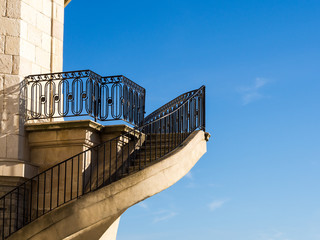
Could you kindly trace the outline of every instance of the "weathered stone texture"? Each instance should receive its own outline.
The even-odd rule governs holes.
[[[14,90],[12,89],[9,93],[13,94],[17,94],[20,92],[17,92],[18,90],[21,79],[21,77],[17,75],[11,75],[7,74],[9,75],[5,75],[4,87],[6,90],[7,93],[10,88],[15,88]]]
[[[6,156],[6,147],[7,149],[6,142],[6,138],[5,136],[1,136],[0,139],[0,158],[5,158]]]
[[[4,53],[5,45],[5,36],[0,35],[0,54],[3,54]]]
[[[6,39],[5,50],[5,54],[15,55],[19,55],[20,45],[20,39],[19,37],[11,36],[7,36]]]
[[[21,15],[21,1],[19,0],[6,0],[7,2],[7,17],[19,19]]]
[[[23,78],[28,75],[46,73],[53,71],[62,71],[63,37],[64,5],[64,0],[0,0],[0,130],[0,136],[1,152],[0,157],[3,160],[7,158],[13,160],[26,160],[23,133],[24,124],[21,113],[19,96],[20,84]],[[15,169],[14,164],[3,171],[4,164],[0,166],[0,175],[10,173],[11,169]],[[24,174],[22,168],[19,167],[18,173]],[[13,146],[9,149],[8,145]],[[6,150],[3,150],[4,146]]]
[[[5,17],[0,17],[0,35],[11,36],[19,36],[20,32],[20,20],[16,19],[9,18]]]
[[[12,69],[12,74],[17,75],[19,74],[19,71],[20,67],[19,69],[20,60],[20,56],[13,56]]]
[[[6,14],[6,1],[8,0],[1,0],[0,3],[0,17],[7,15]]]
[[[10,55],[0,54],[0,73],[10,74],[12,71],[12,56]]]

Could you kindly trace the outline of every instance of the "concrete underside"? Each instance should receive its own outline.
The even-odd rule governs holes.
[[[39,239],[53,240],[60,239],[70,239],[74,240],[83,239],[101,239],[102,234],[104,239],[115,239],[119,218],[123,212],[131,206],[166,189],[175,183],[191,170],[191,169],[206,151],[206,146],[205,133],[202,131],[196,131],[190,135],[186,141],[176,149],[152,165],[146,168],[98,190],[83,196],[66,204],[51,212],[46,214],[18,231],[7,239],[30,239],[34,240]],[[103,234],[107,231],[108,234]]]

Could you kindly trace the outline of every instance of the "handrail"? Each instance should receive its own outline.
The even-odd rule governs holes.
[[[182,94],[164,105],[147,116],[144,120],[145,123],[153,121],[171,112],[182,104],[187,98],[195,93],[198,89],[196,89]]]
[[[189,94],[183,94],[180,103],[176,105],[175,109],[157,119],[153,119],[147,122],[143,126],[133,128],[128,132],[84,151],[49,168],[23,183],[0,198],[0,238],[4,239],[39,217],[72,200],[116,181],[136,171],[143,169],[151,163],[159,159],[179,146],[191,133],[197,129],[205,130],[205,87],[203,86]],[[158,112],[163,112],[167,107],[160,107]],[[172,106],[167,104],[163,106]]]
[[[96,121],[123,120],[135,126],[140,126],[143,124],[145,105],[145,89],[124,76],[120,75],[103,77],[89,70],[76,71],[53,73],[27,76],[24,80],[21,92],[26,114],[26,120],[31,120],[53,118],[59,118],[85,116],[90,116]]]

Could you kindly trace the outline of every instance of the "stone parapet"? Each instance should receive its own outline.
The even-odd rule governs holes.
[[[32,164],[39,167],[39,171],[43,171],[52,166],[77,154],[86,150],[91,147],[119,136],[128,132],[128,136],[117,144],[123,144],[123,142],[128,142],[129,136],[136,136],[137,139],[140,133],[125,125],[115,125],[105,126],[90,120],[80,120],[78,121],[44,122],[42,123],[29,123],[25,124],[25,129],[27,133],[27,140],[30,153],[29,157],[31,165]],[[114,147],[115,142],[111,144]]]

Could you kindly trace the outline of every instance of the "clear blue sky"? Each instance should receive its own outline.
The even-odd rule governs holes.
[[[305,0],[225,1],[183,0],[144,1],[74,0],[66,7],[65,16],[64,70],[90,69],[102,75],[122,74],[147,88],[147,109],[148,113],[182,93],[200,87],[204,83],[207,87],[207,131],[213,134],[208,146],[208,151],[186,177],[167,190],[131,208],[122,216],[117,240],[196,240],[320,240],[320,234],[320,64],[320,2]]]

